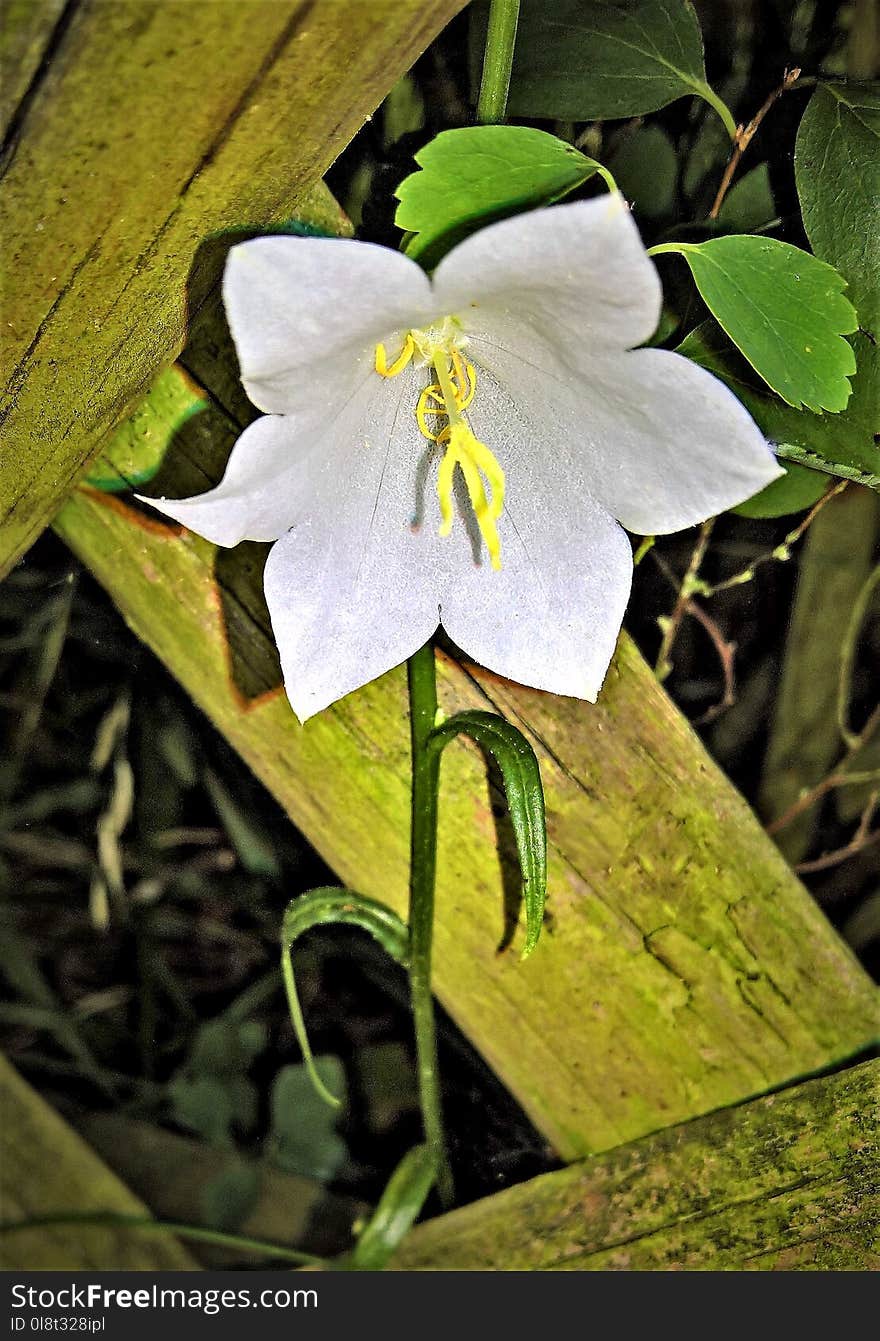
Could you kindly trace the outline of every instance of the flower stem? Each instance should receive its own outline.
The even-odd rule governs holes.
[[[454,1189],[446,1151],[442,1117],[434,1013],[431,985],[431,968],[435,889],[440,753],[429,750],[426,743],[435,725],[437,707],[436,676],[433,646],[429,643],[408,660],[413,774],[409,926],[410,934],[410,985],[415,1031],[420,1099],[426,1142],[436,1161],[438,1193],[445,1208],[453,1202]]]
[[[516,33],[519,15],[520,0],[491,0],[481,83],[477,109],[477,120],[482,124],[501,124],[505,119]]]

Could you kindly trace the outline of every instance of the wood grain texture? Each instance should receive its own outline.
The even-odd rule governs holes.
[[[0,11],[0,141],[14,135],[13,118],[37,75],[41,63],[52,47],[53,37],[61,31],[56,28],[64,11],[75,6],[76,0],[7,0]]]
[[[880,1013],[874,988],[660,687],[628,638],[623,637],[597,707],[540,693],[440,657],[440,689],[444,709],[495,707],[522,727],[537,749],[546,787],[550,852],[548,920],[540,948],[525,965],[510,950],[499,954],[517,884],[509,828],[487,783],[483,757],[465,743],[446,752],[443,765],[436,969],[437,992],[460,1025],[566,1159],[604,1149],[768,1090],[856,1053],[877,1035]],[[86,490],[75,495],[57,519],[57,530],[111,593],[136,633],[158,654],[257,773],[344,882],[403,911],[407,892],[409,755],[405,675],[394,671],[299,727],[278,687],[278,667],[259,584],[266,546],[244,545],[231,554],[104,494]],[[178,428],[156,492],[186,494],[215,478],[237,429],[215,405]],[[165,390],[151,420],[149,403],[142,408],[141,431],[161,433]]]
[[[182,350],[188,329],[220,276],[212,239],[228,230],[259,227],[288,217],[391,86],[464,2],[451,0],[251,0],[243,5],[208,0],[79,0],[27,105],[5,163],[0,199],[0,234],[4,239],[2,395],[3,439],[0,449],[0,575],[45,527],[99,441],[146,386],[154,371]]]
[[[396,1269],[571,1270],[880,1269],[880,1061],[876,1061],[664,1132],[564,1170],[537,1178],[416,1228],[393,1259]]]
[[[12,1066],[0,1054],[0,1220],[11,1222],[42,1215],[98,1210],[127,1215],[148,1215],[146,1207],[104,1164],[80,1136],[22,1079]],[[7,1270],[187,1270],[199,1264],[173,1237],[123,1228],[80,1225],[56,1225],[0,1235],[0,1268]]]

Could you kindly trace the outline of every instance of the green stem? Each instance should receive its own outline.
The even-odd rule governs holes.
[[[433,646],[429,643],[411,657],[408,663],[413,771],[409,924],[410,938],[410,984],[415,1032],[419,1089],[426,1142],[436,1161],[438,1193],[445,1207],[451,1204],[455,1193],[446,1152],[441,1105],[434,1011],[431,987],[431,968],[434,913],[440,754],[427,748],[427,741],[435,725],[437,709],[436,676]]]
[[[482,124],[501,124],[505,118],[519,12],[519,0],[491,0],[481,83],[477,111],[477,120]]]
[[[695,92],[705,100],[717,113],[721,119],[732,142],[736,140],[737,127],[735,119],[731,111],[718,94],[706,83],[701,83],[694,86]]]

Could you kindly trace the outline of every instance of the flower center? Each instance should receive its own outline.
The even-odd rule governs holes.
[[[456,318],[446,317],[438,325],[408,332],[400,352],[392,363],[388,363],[384,345],[376,344],[375,369],[380,376],[391,378],[402,372],[414,357],[421,366],[430,366],[437,379],[422,390],[415,407],[415,415],[420,431],[425,438],[445,449],[438,470],[436,486],[441,515],[440,536],[450,534],[454,515],[453,492],[456,468],[461,470],[478,526],[494,569],[501,569],[500,542],[496,523],[503,510],[505,485],[504,472],[490,449],[477,439],[464,414],[476,395],[477,375],[474,365],[466,360],[462,352],[466,339]]]

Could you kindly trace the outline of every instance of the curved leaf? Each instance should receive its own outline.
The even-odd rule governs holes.
[[[440,751],[459,734],[468,735],[496,761],[501,772],[516,842],[523,883],[523,898],[526,914],[526,942],[522,958],[527,957],[536,947],[540,934],[546,896],[547,868],[546,822],[543,790],[538,760],[530,743],[515,726],[495,714],[474,710],[457,714],[435,728],[428,739],[428,745]]]
[[[837,412],[845,408],[852,390],[848,378],[856,372],[855,355],[843,335],[856,331],[858,324],[854,308],[842,292],[846,282],[833,267],[790,244],[760,236],[732,235],[698,243],[670,242],[650,249],[649,255],[677,252],[688,262],[698,289],[708,308],[759,375],[790,406]]]
[[[281,933],[282,949],[281,959],[284,981],[292,1023],[312,1083],[317,1093],[330,1105],[338,1107],[340,1102],[325,1086],[316,1069],[296,988],[290,950],[296,939],[312,927],[339,923],[367,930],[395,961],[406,967],[409,949],[409,933],[407,927],[393,911],[380,903],[339,887],[319,887],[299,896],[289,904],[283,918]]]
[[[394,1171],[372,1216],[360,1236],[357,1244],[346,1264],[353,1270],[382,1270],[402,1239],[411,1227],[422,1209],[436,1177],[436,1162],[428,1146],[421,1144],[408,1151]]]
[[[880,336],[880,231],[877,220],[880,195],[880,84],[820,84],[811,98],[799,128],[795,152],[795,176],[806,232],[815,253],[838,268],[848,281],[862,328]]]
[[[409,234],[403,249],[427,269],[436,265],[443,254],[478,228],[490,222],[560,199],[598,172],[613,184],[606,169],[569,144],[540,129],[501,125],[487,125],[443,131],[415,155],[420,170],[404,179],[396,193],[400,202],[395,217],[396,225]]]

